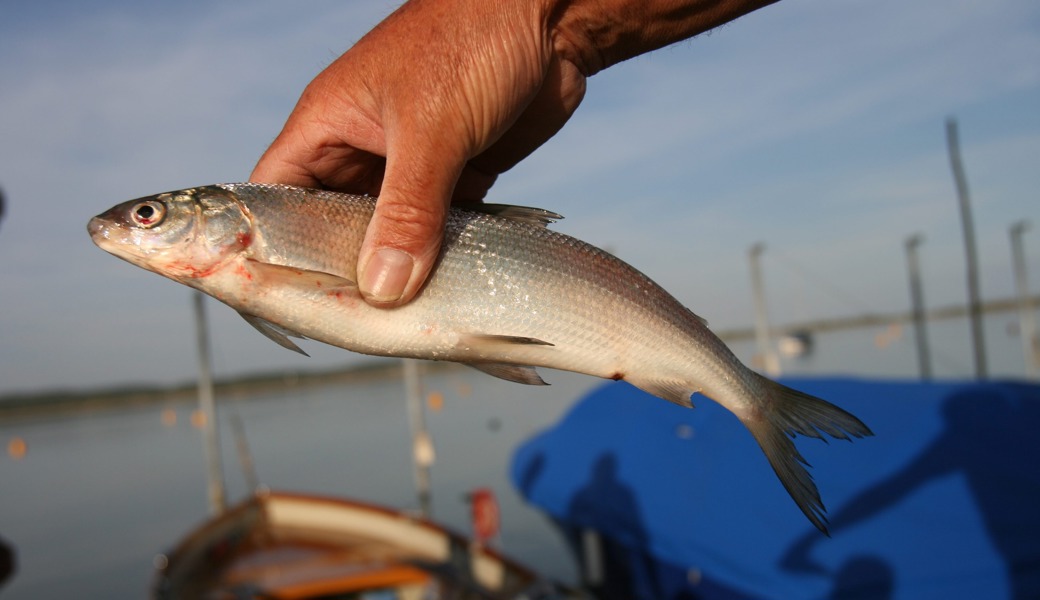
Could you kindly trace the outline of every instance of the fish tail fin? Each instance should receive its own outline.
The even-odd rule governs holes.
[[[761,377],[759,383],[765,394],[761,408],[742,419],[760,446],[781,482],[801,510],[817,529],[828,535],[826,511],[817,488],[807,468],[810,466],[794,445],[792,438],[799,434],[825,440],[824,434],[844,440],[874,435],[870,429],[855,416],[823,400]]]

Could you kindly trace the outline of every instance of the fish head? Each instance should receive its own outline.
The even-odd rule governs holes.
[[[104,250],[131,263],[185,284],[197,286],[197,280],[212,273],[248,248],[252,239],[251,226],[248,211],[232,192],[218,186],[207,186],[144,197],[122,203],[91,219],[87,228],[94,243]]]

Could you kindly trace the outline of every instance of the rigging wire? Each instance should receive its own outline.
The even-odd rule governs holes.
[[[860,314],[874,314],[878,312],[867,307],[853,294],[843,289],[829,278],[822,276],[808,268],[790,255],[779,251],[771,247],[769,255],[775,259],[777,264],[787,269],[796,275],[803,283],[803,288],[812,285],[824,295],[847,310],[855,311]],[[956,376],[967,376],[969,372],[967,366],[941,349],[933,347],[932,352],[934,360],[950,371]],[[798,296],[803,299],[807,296],[803,292]],[[804,310],[804,306],[799,307]]]

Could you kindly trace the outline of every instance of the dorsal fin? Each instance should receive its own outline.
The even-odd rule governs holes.
[[[500,217],[534,225],[545,226],[563,219],[562,215],[545,209],[503,204],[490,204],[485,203],[464,206],[464,210]]]

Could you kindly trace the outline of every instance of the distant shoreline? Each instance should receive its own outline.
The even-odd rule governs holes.
[[[0,396],[0,419],[43,418],[167,402],[190,402],[197,398],[197,385],[194,380],[166,386],[128,385],[84,391],[56,390],[7,394]],[[214,388],[218,399],[294,389],[321,387],[343,383],[401,377],[401,359],[373,358],[355,366],[313,371],[290,371],[250,374],[217,380]],[[775,338],[795,332],[824,333],[845,330],[884,326],[912,321],[912,314],[900,311],[863,314],[858,316],[820,319],[774,327],[770,334]],[[963,304],[928,309],[926,321],[937,321],[966,317],[967,309]],[[755,333],[751,326],[715,331],[726,344],[753,340]],[[1009,312],[1020,309],[1016,298],[986,301],[982,308],[985,313]],[[421,361],[426,372],[463,368],[456,363],[433,361]],[[1040,304],[1040,294],[1029,298],[1029,306],[1035,310]]]
[[[132,385],[84,391],[54,390],[39,392],[8,394],[0,397],[0,419],[8,420],[23,419],[41,419],[163,403],[181,403],[194,402],[198,396],[197,382],[192,381],[164,386]],[[358,365],[318,371],[288,371],[247,375],[214,381],[214,391],[218,400],[262,393],[276,393],[280,391],[323,387],[339,384],[401,377],[402,369],[400,359],[376,359]],[[423,361],[425,371],[461,368],[453,363]]]

